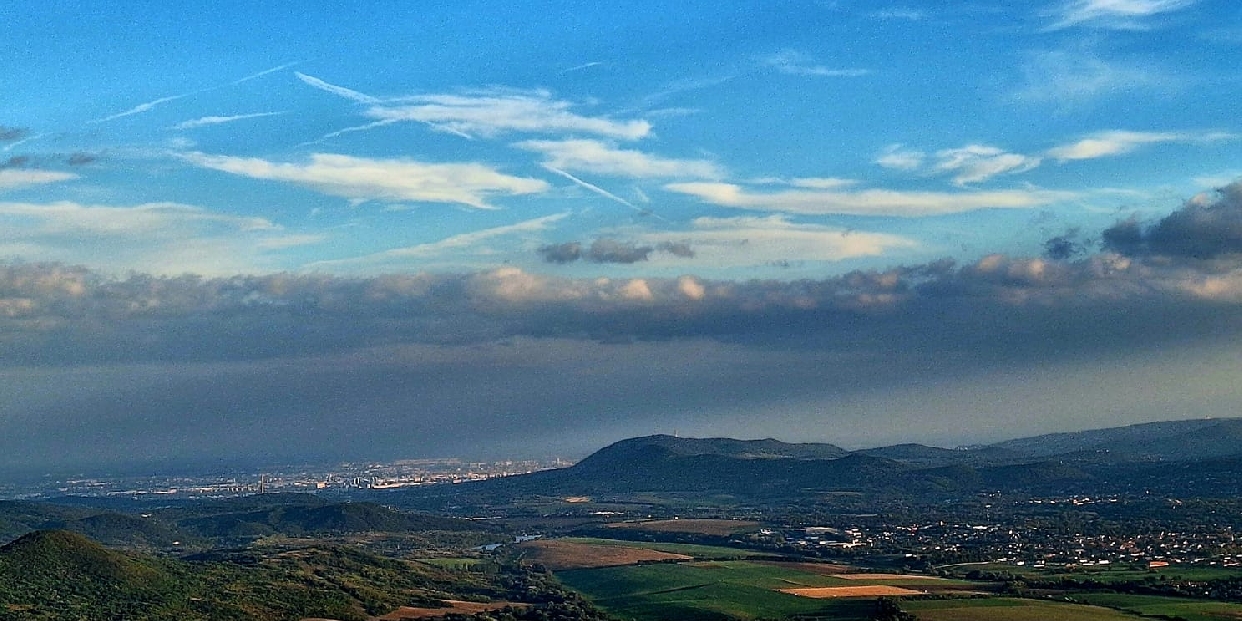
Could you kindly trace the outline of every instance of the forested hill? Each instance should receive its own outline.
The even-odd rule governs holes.
[[[952,449],[906,444],[851,452],[830,444],[793,444],[772,440],[700,439],[658,435],[627,439],[603,448],[572,467],[441,490],[412,490],[401,494],[409,498],[443,495],[501,498],[526,494],[567,495],[630,494],[640,492],[718,493],[757,498],[790,498],[832,491],[864,491],[914,495],[949,495],[987,491],[1016,491],[1050,493],[1165,493],[1228,496],[1242,492],[1242,418],[1177,421],[1034,437],[975,447]]]

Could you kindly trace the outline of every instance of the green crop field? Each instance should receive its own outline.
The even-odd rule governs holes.
[[[1242,604],[1197,600],[1183,598],[1147,595],[1109,594],[1089,594],[1083,593],[1071,595],[1075,601],[1122,610],[1152,617],[1182,619],[1186,621],[1219,621],[1231,619],[1242,619]]]
[[[874,610],[873,600],[817,600],[781,593],[775,589],[802,586],[843,586],[850,582],[832,577],[743,561],[716,562],[633,566],[559,572],[557,576],[568,586],[585,594],[596,604],[621,619],[647,620],[662,619],[738,619],[781,618],[796,615],[821,616],[826,619],[866,619]]]
[[[1005,598],[926,600],[902,601],[902,608],[917,616],[920,621],[1134,621],[1140,617],[1104,607],[1036,600]]]

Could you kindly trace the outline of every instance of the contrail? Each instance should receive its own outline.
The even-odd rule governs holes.
[[[161,98],[138,105],[128,110],[106,117],[90,121],[90,123],[102,123],[148,111],[161,104],[177,100],[203,91],[196,91],[191,93],[170,96]]]
[[[352,100],[360,103],[371,104],[376,104],[381,103],[381,99],[343,87],[328,83],[318,78],[299,72],[294,72],[297,77],[305,83],[315,88]]]
[[[140,104],[130,109],[102,118],[88,121],[88,123],[95,124],[107,122],[136,114],[147,112],[162,104],[203,93],[217,90],[228,85],[216,85],[203,88],[187,93],[164,97]],[[235,85],[287,68],[296,64],[296,62],[275,67],[244,77],[229,84]]]
[[[600,187],[585,181],[567,172],[545,164],[543,167],[549,171],[564,177],[580,186],[628,207],[638,212],[643,215],[651,215],[661,220],[668,221],[649,209],[640,207]]]
[[[300,64],[300,61],[297,61],[288,63],[252,74],[239,79],[232,82],[232,85],[236,85],[280,71],[296,65]]]

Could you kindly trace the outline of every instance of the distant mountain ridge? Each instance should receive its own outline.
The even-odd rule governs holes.
[[[996,443],[988,447],[1007,450],[1028,457],[1042,457],[1091,451],[1115,453],[1151,459],[1179,461],[1225,457],[1242,454],[1242,418],[1210,418],[1179,421],[1156,422],[1086,431],[1048,434]]]
[[[979,447],[953,449],[907,444],[852,451],[827,443],[787,443],[772,439],[688,438],[657,435],[622,440],[601,449],[571,467],[458,487],[461,492],[510,497],[524,494],[587,495],[656,492],[716,493],[759,498],[789,497],[833,491],[878,492],[897,494],[956,494],[989,491],[1073,492],[1177,490],[1194,489],[1203,494],[1231,495],[1242,491],[1242,471],[1234,478],[1227,474],[1242,465],[1242,417],[1162,422],[1017,439]],[[432,492],[413,490],[414,495]]]

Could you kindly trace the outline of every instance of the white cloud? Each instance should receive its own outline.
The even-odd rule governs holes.
[[[854,258],[880,256],[894,249],[910,249],[919,246],[914,240],[895,235],[846,230],[821,225],[790,222],[784,215],[773,215],[768,217],[698,218],[693,221],[691,230],[639,234],[634,236],[637,242],[650,245],[681,243],[688,244],[695,252],[694,264],[719,269],[769,266],[798,262],[838,261]],[[652,264],[685,261],[675,256],[660,254],[651,259]]]
[[[0,254],[7,256],[29,256],[44,260],[87,265],[100,269],[150,271],[157,265],[162,273],[220,274],[281,269],[269,252],[323,241],[320,235],[288,234],[271,221],[261,218],[215,213],[193,206],[174,203],[152,203],[123,207],[83,204],[65,201],[52,203],[0,203]]]
[[[574,106],[571,102],[555,99],[546,91],[527,92],[494,92],[464,95],[428,95],[403,98],[404,105],[389,104],[373,106],[365,114],[378,120],[418,121],[440,130],[470,136],[492,137],[504,133],[516,132],[531,133],[583,133],[625,140],[635,140],[650,135],[651,124],[644,120],[617,120],[605,117],[579,115],[571,110]]]
[[[761,59],[763,64],[785,74],[792,75],[818,77],[861,77],[869,74],[870,70],[855,68],[834,68],[817,64],[808,56],[795,50],[786,49]]]
[[[538,193],[548,189],[548,183],[539,179],[510,176],[479,163],[427,163],[406,159],[374,159],[322,153],[313,154],[309,163],[282,163],[258,159],[189,153],[181,156],[195,165],[253,178],[285,181],[312,188],[323,193],[356,201],[404,201],[460,204],[483,209],[493,208],[487,203],[487,197],[498,194],[512,195]]]
[[[706,293],[706,287],[697,279],[692,276],[687,275],[679,278],[677,282],[677,288],[679,292],[689,299],[694,300],[699,300],[703,299]]]
[[[951,149],[943,149],[930,156],[923,151],[911,150],[899,144],[888,146],[875,161],[880,166],[900,170],[952,175],[953,182],[959,186],[982,182],[1002,174],[1014,174],[1028,171],[1040,165],[1042,158],[1013,153],[992,146],[973,144]]]
[[[1119,130],[1112,130],[1095,133],[1076,142],[1049,149],[1047,155],[1061,161],[1089,159],[1127,154],[1144,145],[1173,142],[1208,142],[1235,139],[1238,135],[1222,132],[1146,132]]]
[[[908,149],[900,144],[893,144],[885,148],[881,155],[876,158],[875,163],[886,168],[912,171],[920,169],[926,160],[927,154],[921,151]]]
[[[788,190],[772,192],[754,192],[735,184],[706,182],[674,183],[663,186],[669,191],[696,196],[705,201],[719,206],[799,214],[837,214],[912,217],[940,215],[992,208],[1031,208],[1074,198],[1073,193],[1031,189],[991,191],[951,192],[911,192],[873,189],[846,192],[836,191]]]
[[[823,178],[819,176],[814,178],[795,178],[790,181],[790,185],[801,188],[826,190],[831,189],[837,189],[850,186],[857,184],[857,180],[831,177]]]
[[[262,112],[227,116],[206,116],[191,120],[184,121],[175,125],[174,129],[182,130],[219,124],[223,124],[243,120],[274,116],[284,114],[284,112]]]
[[[76,174],[62,172],[11,168],[0,168],[0,190],[11,189],[43,184],[53,183],[77,178]]]
[[[1123,30],[1140,30],[1149,28],[1148,18],[1184,9],[1194,5],[1199,0],[1070,0],[1063,3],[1053,14],[1058,20],[1048,28],[1054,30],[1077,26],[1084,26]]]
[[[941,150],[936,153],[937,161],[934,168],[936,172],[952,174],[954,183],[960,185],[981,182],[1001,174],[1013,174],[1028,171],[1038,166],[1042,160],[1038,157],[1032,157],[1014,153],[1010,153],[996,147],[981,145],[968,145],[960,148]]]
[[[515,147],[544,154],[546,158],[543,164],[557,169],[578,171],[605,175],[638,178],[721,178],[725,173],[718,166],[709,161],[665,158],[634,150],[619,149],[608,143],[592,140],[533,141],[516,142]]]

